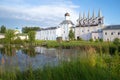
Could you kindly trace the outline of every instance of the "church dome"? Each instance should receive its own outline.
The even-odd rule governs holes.
[[[65,13],[65,16],[70,16],[70,14],[69,13]]]

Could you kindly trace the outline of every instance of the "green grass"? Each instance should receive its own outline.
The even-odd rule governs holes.
[[[101,56],[96,54],[93,48],[92,48],[85,52],[89,54],[88,55],[87,57],[80,57],[80,55],[77,59],[69,61],[65,61],[61,62],[58,66],[53,67],[49,66],[46,66],[42,69],[38,69],[34,70],[31,68],[23,72],[21,72],[18,70],[10,72],[1,72],[0,76],[0,80],[119,80],[120,78],[120,56],[118,55],[111,56],[109,55],[101,55]]]
[[[52,47],[56,48],[61,46],[64,47],[70,47],[83,46],[92,46],[105,45],[103,46],[108,45],[106,46],[111,45],[115,45],[113,43],[109,42],[97,42],[83,41],[64,41],[60,43],[59,43],[56,41],[46,41],[36,40],[36,44],[41,44],[46,43],[47,48],[48,47]]]
[[[75,48],[83,50],[85,49],[89,49],[87,48],[91,47],[95,48],[98,53],[106,53],[115,54],[115,53],[117,50],[120,51],[120,45],[117,49],[117,46],[111,42],[97,42],[83,41],[70,41],[66,42],[68,41],[64,41],[61,43],[56,42],[58,41],[38,41],[40,40],[36,41],[36,44],[39,44],[41,47],[42,44],[46,44],[44,46],[48,48],[57,48],[68,49],[73,48],[77,49]]]
[[[45,66],[42,70],[41,68],[39,69],[34,70],[31,68],[22,72],[18,69],[11,71],[12,72],[3,70],[2,69],[0,66],[0,80],[119,80],[120,78],[120,58],[119,51],[117,51],[116,46],[111,43],[103,42],[98,42],[74,41],[58,43],[55,41],[36,41],[36,43],[40,43],[38,45],[45,43],[47,47],[68,48],[77,48],[82,49],[84,50],[84,54],[88,55],[84,57],[78,56],[78,58],[73,60],[72,59],[68,61],[64,61],[59,64],[59,65],[52,67],[48,65],[49,66]],[[110,52],[114,52],[114,55],[109,55]]]

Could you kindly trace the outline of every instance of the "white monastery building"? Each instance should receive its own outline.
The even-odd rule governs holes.
[[[73,23],[70,19],[70,15],[71,14],[67,13],[65,15],[65,20],[60,23],[58,27],[54,27],[44,28],[39,31],[36,32],[36,39],[39,40],[55,40],[59,37],[62,37],[62,40],[69,40],[69,37],[68,37],[70,29],[75,25]]]
[[[93,14],[91,17],[89,11],[88,14],[87,18],[84,12],[83,17],[82,17],[80,13],[79,17],[77,21],[77,24],[75,28],[75,39],[79,39],[82,38],[84,40],[90,40],[92,38],[94,40],[98,39],[102,39],[102,30],[104,27],[104,17],[102,16],[100,11],[98,12],[98,16],[95,16],[95,14],[93,10]]]
[[[114,41],[115,38],[119,38],[120,40],[120,25],[109,25],[111,26],[107,26],[107,27],[103,29],[103,41]]]
[[[97,16],[95,16],[95,13],[94,10],[92,16],[90,16],[89,10],[87,16],[86,16],[85,12],[82,17],[80,13],[79,15],[79,18],[77,19],[77,23],[75,26],[74,24],[70,19],[70,15],[69,13],[65,13],[65,20],[64,20],[56,27],[54,27],[44,28],[36,32],[36,39],[39,40],[55,40],[59,37],[61,37],[63,41],[64,40],[69,40],[69,31],[72,29],[75,35],[75,39],[77,40],[81,39],[86,40],[94,39],[93,40],[99,39],[103,39],[103,41],[112,41],[116,38],[120,38],[120,25],[116,25],[106,26],[104,24],[104,17],[102,15],[100,10],[99,9]]]

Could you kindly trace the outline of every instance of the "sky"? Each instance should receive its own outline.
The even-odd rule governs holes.
[[[33,26],[44,27],[53,27],[57,26],[65,19],[64,15],[66,12],[70,13],[71,20],[76,24],[76,20],[78,19],[79,15],[80,12],[81,14],[86,13],[86,17],[87,16],[89,10],[91,15],[91,17],[94,10],[95,12],[96,17],[98,14],[98,10],[100,9],[104,18],[104,24],[107,25],[113,25],[120,24],[120,0],[0,0],[0,26],[3,25],[4,25],[8,28],[17,28],[15,27],[21,28],[26,26],[35,27]]]

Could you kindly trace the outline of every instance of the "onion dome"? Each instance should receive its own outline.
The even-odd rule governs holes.
[[[65,13],[65,16],[70,16],[70,14],[69,13]]]

